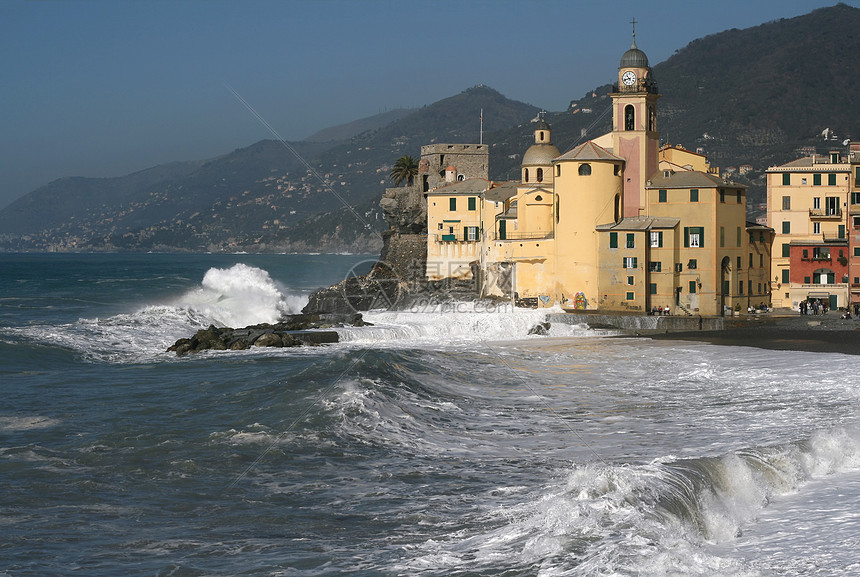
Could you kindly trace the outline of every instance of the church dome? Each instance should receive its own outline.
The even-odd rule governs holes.
[[[624,53],[621,59],[619,68],[648,68],[648,59],[645,53],[638,49],[634,40],[630,49]]]
[[[549,143],[533,144],[525,153],[521,164],[525,166],[550,165],[554,159],[560,156],[560,152],[555,145]]]

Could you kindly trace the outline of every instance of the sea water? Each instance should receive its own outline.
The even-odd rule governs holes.
[[[623,338],[577,326],[552,325],[548,337],[527,334],[546,313],[509,307],[440,306],[365,313],[372,326],[339,329],[341,343],[317,347],[210,352],[180,357],[164,351],[175,341],[211,324],[230,327],[270,321],[301,308],[312,290],[338,281],[369,257],[341,255],[1,255],[0,265],[0,576],[84,575],[264,576],[381,575],[545,576],[674,575],[783,576],[860,574],[860,357]]]

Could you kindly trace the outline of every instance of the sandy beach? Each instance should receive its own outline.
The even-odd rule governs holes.
[[[651,338],[665,340],[690,340],[723,345],[746,346],[777,350],[790,350],[814,352],[830,352],[856,355],[860,353],[860,322],[857,318],[841,319],[842,311],[833,311],[819,315],[804,315],[785,309],[778,309],[769,313],[749,315],[745,314],[726,320],[726,329],[714,331],[674,332],[649,335]]]

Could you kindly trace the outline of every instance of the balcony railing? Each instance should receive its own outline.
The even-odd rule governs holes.
[[[494,240],[542,240],[555,238],[553,231],[522,232],[518,231],[507,231],[503,236],[497,233]]]
[[[462,242],[475,243],[479,241],[479,238],[470,239],[460,236],[453,234],[438,234],[434,236],[437,243],[444,242]]]
[[[809,217],[812,219],[838,219],[842,217],[842,213],[841,208],[831,208],[827,209],[809,209]]]

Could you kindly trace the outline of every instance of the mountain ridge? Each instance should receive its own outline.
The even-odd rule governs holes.
[[[491,88],[479,84],[447,98],[403,114],[396,110],[321,131],[301,142],[262,141],[210,160],[162,165],[116,179],[58,180],[36,190],[0,211],[0,250],[233,250],[264,251],[377,249],[378,233],[386,227],[375,202],[388,184],[388,173],[394,161],[405,153],[417,158],[422,145],[438,142],[478,142],[479,116],[484,109],[484,142],[490,145],[490,178],[497,181],[518,178],[521,156],[532,142],[532,123],[539,108],[508,99]],[[731,177],[750,187],[752,218],[764,198],[764,169],[797,158],[797,150],[826,149],[860,133],[860,121],[855,114],[857,97],[850,89],[850,78],[859,67],[844,47],[856,44],[860,10],[841,4],[794,18],[777,20],[744,30],[732,29],[695,40],[653,68],[661,93],[658,127],[665,142],[703,150],[713,164],[725,168],[747,164],[754,166],[751,174]],[[553,140],[563,152],[582,141],[611,131],[610,84],[591,89],[566,110],[548,114]],[[821,137],[824,130],[838,135],[839,142]],[[344,204],[354,207],[363,217],[357,220]],[[37,214],[48,224],[40,228],[33,222]]]

